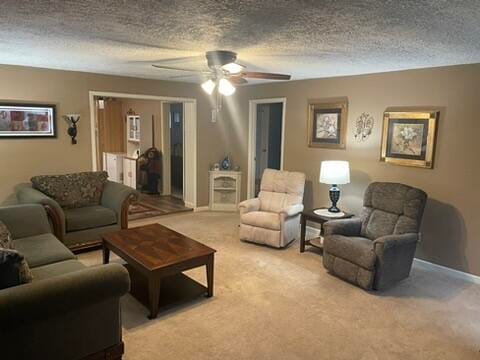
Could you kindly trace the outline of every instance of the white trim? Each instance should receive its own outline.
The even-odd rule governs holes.
[[[92,162],[92,170],[98,170],[97,157],[97,133],[95,97],[109,97],[134,99],[153,100],[157,100],[161,102],[180,102],[184,104],[185,109],[185,103],[192,104],[191,112],[188,124],[191,128],[189,131],[194,134],[192,141],[192,147],[193,151],[192,156],[192,167],[193,176],[191,180],[192,182],[193,190],[192,188],[193,199],[188,199],[188,203],[184,196],[185,205],[195,209],[197,200],[197,141],[197,102],[195,98],[188,98],[161,96],[124,93],[111,92],[93,91],[89,91],[90,116],[91,134]],[[187,127],[187,124],[185,110],[184,113],[184,131]],[[187,160],[184,156],[184,167]],[[185,190],[185,183],[184,181],[184,192]]]
[[[247,181],[247,198],[254,198],[255,164],[255,148],[257,112],[257,104],[279,103],[283,103],[282,114],[282,128],[281,151],[281,160],[280,169],[283,170],[284,166],[284,152],[285,132],[286,104],[287,100],[285,96],[280,98],[257,99],[249,100],[249,121],[248,144],[248,158]]]
[[[210,210],[209,206],[202,206],[194,208],[194,212],[203,212],[208,211]]]
[[[415,265],[424,268],[436,271],[452,277],[480,285],[480,276],[464,272],[450,268],[420,259],[416,258],[414,260]]]

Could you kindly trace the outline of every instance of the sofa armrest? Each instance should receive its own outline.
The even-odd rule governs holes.
[[[304,205],[302,204],[294,204],[296,205],[292,205],[283,209],[279,212],[281,216],[286,217],[284,218],[295,216],[301,213],[304,209]]]
[[[386,251],[390,251],[394,248],[404,246],[411,244],[416,244],[419,240],[419,234],[415,233],[407,233],[405,234],[393,235],[389,235],[378,238],[374,241],[374,245],[376,253],[379,254]]]
[[[16,190],[16,194],[18,202],[22,204],[40,204],[49,208],[45,208],[52,222],[52,225],[54,229],[54,234],[61,240],[62,240],[66,232],[65,216],[64,212],[62,208],[58,203],[58,202],[41,192],[35,189],[30,186],[26,186],[22,187],[18,187]]]
[[[260,202],[259,198],[253,198],[241,202],[238,206],[241,215],[254,211],[258,211],[260,208]]]
[[[0,219],[6,226],[12,235],[13,239],[38,235],[51,232],[51,230],[47,215],[43,206],[39,204],[22,204],[20,205],[16,205],[0,207]]]
[[[376,268],[376,272],[374,288],[378,290],[388,289],[398,281],[403,279],[409,276],[416,249],[416,245],[420,236],[416,233],[408,233],[399,235],[389,235],[378,238],[374,241],[374,250],[377,257]]]
[[[331,235],[356,236],[360,235],[361,231],[362,222],[360,218],[352,218],[348,219],[328,220],[323,226],[324,236]]]
[[[26,325],[37,321],[41,321],[73,311],[77,308],[87,307],[105,300],[120,297],[129,291],[130,281],[127,270],[121,264],[111,264],[96,266],[35,282],[0,290],[0,329],[7,330]]]
[[[120,222],[123,229],[128,228],[128,210],[130,203],[137,200],[139,195],[137,191],[130,187],[122,184],[110,181],[106,182],[102,195],[101,201],[101,205],[111,209],[115,211]]]

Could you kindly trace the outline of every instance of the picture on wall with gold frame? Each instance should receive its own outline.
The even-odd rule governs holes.
[[[426,168],[433,168],[433,163],[436,135],[436,130],[439,117],[439,111],[388,111],[384,113],[383,131],[381,151],[381,161],[399,165]]]
[[[346,101],[327,103],[321,102],[318,100],[309,100],[308,107],[308,146],[313,147],[326,148],[345,149],[348,111],[348,102]]]

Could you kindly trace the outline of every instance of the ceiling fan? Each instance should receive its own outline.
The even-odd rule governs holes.
[[[154,64],[151,66],[161,69],[172,70],[203,74],[208,79],[201,84],[202,89],[210,95],[218,85],[218,90],[222,95],[229,96],[233,94],[236,89],[234,85],[247,84],[246,78],[257,79],[282,80],[291,80],[291,75],[271,73],[247,71],[245,66],[236,62],[238,54],[232,51],[217,50],[206,52],[207,63],[209,70],[198,70],[165,66]]]

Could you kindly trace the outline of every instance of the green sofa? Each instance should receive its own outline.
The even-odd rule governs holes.
[[[33,187],[29,184],[22,184],[17,187],[16,192],[18,203],[22,204],[29,203],[35,203],[45,205],[56,236],[69,248],[73,251],[94,247],[98,247],[101,243],[101,234],[108,232],[128,228],[128,205],[138,197],[138,192],[128,186],[107,180],[107,174],[103,172],[84,172],[64,175],[40,176],[32,177]],[[90,196],[90,201],[86,200]]]
[[[5,359],[47,359],[51,360],[88,359],[121,359],[123,352],[122,333],[120,313],[120,297],[128,292],[130,285],[129,273],[119,264],[113,264],[87,267],[77,260],[74,254],[53,235],[44,207],[38,204],[0,207],[0,219],[11,232],[15,249],[24,255],[33,275],[33,282],[0,290],[0,358]]]

